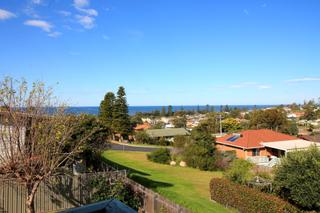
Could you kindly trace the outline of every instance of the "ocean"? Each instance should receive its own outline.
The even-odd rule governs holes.
[[[78,107],[70,107],[67,109],[67,113],[76,114],[81,114],[81,113],[97,115],[99,112],[99,107],[97,106],[80,106]],[[163,106],[129,106],[129,114],[132,115],[136,114],[138,112],[151,112],[157,110],[161,111],[162,107]],[[173,111],[186,110],[195,110],[195,112],[198,108],[201,110],[205,110],[207,106],[205,105],[199,105],[201,106],[195,105],[189,105],[187,106],[171,106],[173,107]],[[256,108],[259,109],[271,107],[275,106],[273,105],[227,105],[232,108],[236,107],[240,109],[248,109],[248,110]],[[219,111],[221,106],[215,105],[210,105],[209,108],[214,107],[214,111],[218,112]],[[166,108],[167,110],[167,105]]]

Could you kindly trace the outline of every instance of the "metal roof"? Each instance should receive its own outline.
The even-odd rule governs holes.
[[[281,150],[288,152],[297,150],[306,149],[310,147],[312,145],[314,145],[320,148],[320,144],[318,143],[313,142],[299,139],[301,140],[291,140],[285,141],[271,142],[261,143],[266,147],[272,148],[276,149]]]
[[[189,133],[186,129],[182,128],[167,128],[165,129],[150,129],[146,130],[146,133],[151,137],[171,137],[179,135],[189,135]]]

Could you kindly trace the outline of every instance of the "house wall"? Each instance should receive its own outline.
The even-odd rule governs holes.
[[[245,159],[250,156],[253,156],[253,149],[248,149],[246,150],[239,148],[229,146],[220,144],[216,144],[216,148],[221,151],[235,151],[238,158]],[[260,148],[260,155],[258,156],[268,156],[275,155],[271,153],[270,150],[268,150],[264,148]]]
[[[235,151],[237,157],[240,158],[244,159],[246,158],[246,154],[244,150],[240,148],[233,147],[220,144],[216,144],[216,148],[220,151]]]

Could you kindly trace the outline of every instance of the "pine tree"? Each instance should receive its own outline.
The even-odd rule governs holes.
[[[161,115],[162,116],[166,116],[166,110],[165,106],[162,106]]]
[[[173,110],[171,105],[169,105],[168,108],[167,114],[168,116],[172,116],[173,114]]]
[[[104,100],[101,101],[100,106],[99,113],[99,117],[100,119],[107,128],[110,129],[112,128],[113,112],[113,110],[115,102],[115,97],[114,93],[110,92],[109,92],[104,96]]]
[[[126,137],[130,132],[131,134],[131,129],[130,118],[128,112],[128,107],[127,103],[125,90],[124,87],[120,86],[118,90],[117,95],[113,109],[113,113],[112,115],[113,119],[112,126],[113,131],[120,134],[122,138],[124,136]]]

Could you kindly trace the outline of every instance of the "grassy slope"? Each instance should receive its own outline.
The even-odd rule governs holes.
[[[220,205],[209,200],[209,182],[212,177],[217,177],[221,176],[221,172],[212,172],[198,171],[200,170],[190,168],[174,167],[167,165],[158,164],[148,161],[146,157],[146,153],[138,152],[107,151],[102,154],[107,161],[115,163],[120,168],[126,168],[131,170],[131,178],[143,185],[150,188],[177,203],[190,209],[194,212],[205,213],[205,212],[212,213],[216,212],[219,213],[230,212],[230,210],[226,209]]]

